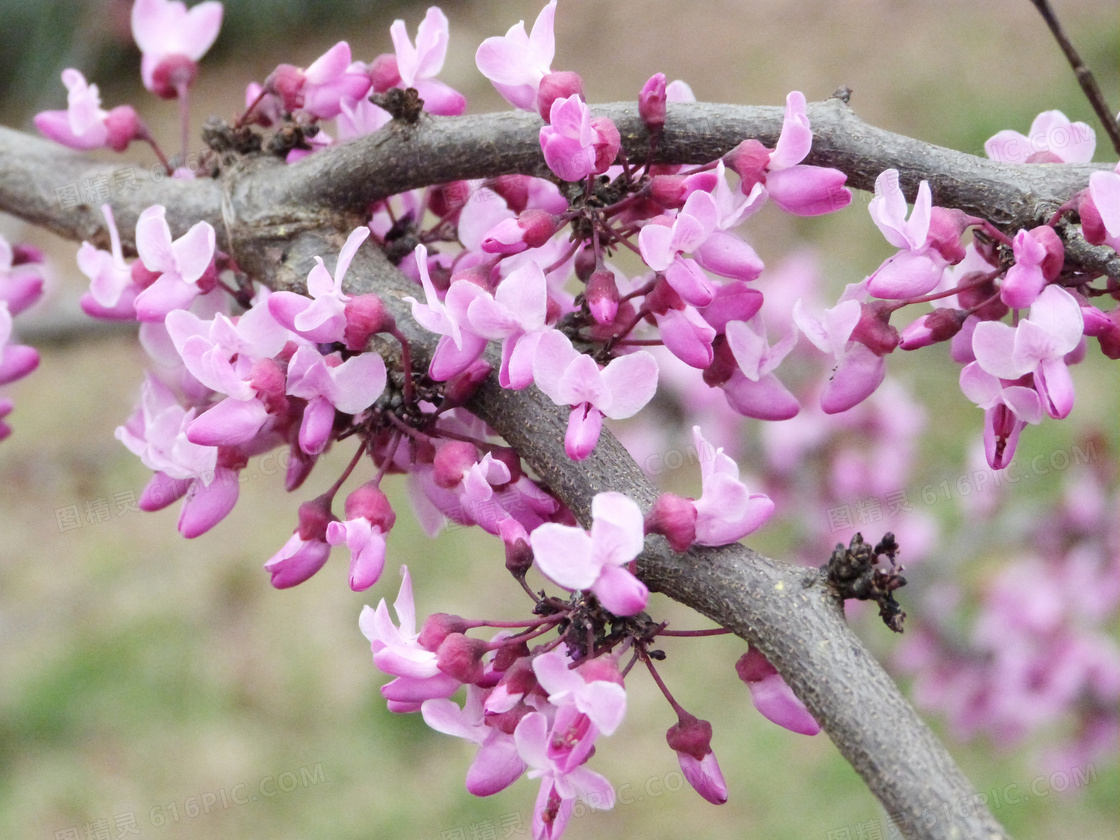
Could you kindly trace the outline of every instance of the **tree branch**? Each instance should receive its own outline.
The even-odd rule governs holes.
[[[940,743],[847,626],[839,600],[814,571],[772,561],[740,545],[674,554],[660,537],[649,538],[638,572],[647,585],[693,608],[761,648],[887,809],[922,838],[990,838],[1006,836],[987,809],[977,804],[960,817],[960,802],[972,802],[973,789]],[[150,204],[162,203],[177,235],[202,218],[216,227],[220,244],[251,276],[273,288],[303,291],[314,256],[335,254],[372,201],[414,187],[513,172],[543,174],[536,116],[498,113],[481,117],[427,118],[414,128],[394,126],[382,133],[317,154],[292,167],[264,157],[234,165],[217,180],[177,181],[150,177],[110,198],[126,247],[131,247],[136,217]],[[909,197],[922,179],[930,181],[936,203],[960,208],[1006,226],[1035,223],[1084,186],[1097,166],[1007,166],[867,127],[836,99],[810,108],[816,140],[808,162],[843,169],[854,187],[869,189],[882,169],[896,167]],[[590,458],[576,464],[563,451],[566,414],[533,388],[522,392],[503,391],[491,375],[469,406],[509,442],[586,525],[593,495],[604,490],[623,491],[648,508],[657,492],[619,443],[605,432]],[[38,139],[0,128],[0,208],[69,238],[107,245],[108,237],[98,208],[85,204],[64,208],[57,191],[121,169],[64,153]],[[701,163],[717,158],[748,136],[773,146],[782,123],[780,109],[716,105],[672,105],[658,156],[663,161]],[[378,251],[362,247],[347,274],[349,293],[379,293],[414,347],[417,370],[425,370],[436,339],[416,326],[402,297],[417,288]],[[595,110],[616,119],[628,157],[644,160],[648,141],[634,105],[608,105]],[[1089,248],[1087,258],[1120,277],[1115,253]]]

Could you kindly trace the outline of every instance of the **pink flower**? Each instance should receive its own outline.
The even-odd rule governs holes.
[[[810,151],[812,140],[805,97],[800,91],[793,91],[787,97],[783,127],[774,150],[770,155],[765,176],[765,190],[784,211],[798,215],[809,216],[824,214],[842,209],[851,203],[851,191],[843,186],[847,177],[840,170],[800,164]]]
[[[773,373],[793,348],[797,339],[796,330],[791,330],[773,347],[767,341],[765,327],[760,312],[744,320],[729,321],[726,325],[726,338],[738,368],[722,386],[729,403],[734,409],[745,416],[768,420],[785,420],[794,416],[801,410],[798,401]]]
[[[533,381],[533,362],[540,337],[547,332],[548,291],[544,273],[535,261],[529,261],[508,274],[500,283],[492,296],[483,289],[475,296],[467,308],[467,318],[473,332],[485,339],[501,339],[503,343],[499,381],[503,388],[523,389]]]
[[[324,358],[314,347],[305,346],[298,349],[289,363],[287,393],[308,400],[299,434],[300,445],[304,452],[313,455],[322,452],[328,442],[333,425],[336,410],[346,414],[356,415],[370,406],[382,393],[388,380],[384,361],[375,353],[362,353],[343,361],[337,354]]]
[[[1074,399],[1073,385],[1065,359],[1081,342],[1084,324],[1080,306],[1071,294],[1059,286],[1052,285],[1046,287],[1031,306],[1029,317],[1014,328],[1000,322],[985,321],[978,324],[973,335],[973,349],[980,367],[989,374],[1005,380],[1014,380],[1029,373],[1033,375],[1034,386],[1048,415],[1056,419],[1064,419],[1071,411]]]
[[[920,185],[910,217],[906,219],[906,201],[899,184],[898,171],[891,169],[880,174],[876,180],[875,195],[869,205],[870,215],[889,243],[901,249],[897,254],[889,258],[869,278],[868,291],[878,298],[895,299],[924,295],[936,287],[948,262],[934,247],[930,232],[933,207],[929,185],[924,180]]]
[[[382,688],[382,694],[387,698],[389,711],[408,712],[420,710],[425,700],[448,697],[460,687],[461,683],[441,672],[438,667],[436,653],[424,648],[419,644],[411,582],[407,567],[401,565],[402,582],[394,607],[399,625],[395,625],[389,615],[385,600],[381,600],[376,610],[365,605],[359,620],[361,630],[371,643],[374,664],[383,672],[398,677]]]
[[[648,588],[625,567],[642,551],[644,543],[643,515],[635,502],[621,493],[598,493],[592,501],[592,527],[589,533],[580,528],[551,523],[542,524],[529,535],[537,567],[556,584],[572,590],[591,590],[606,608],[617,615],[633,615],[644,609],[648,598]]]
[[[34,117],[36,128],[46,137],[74,149],[87,150],[108,147],[119,152],[124,151],[132,140],[144,138],[146,131],[132,106],[119,106],[108,112],[102,109],[97,85],[88,85],[83,75],[75,69],[67,69],[62,72],[62,80],[68,90],[68,108],[64,111],[43,111]]]
[[[602,370],[592,358],[575,350],[567,336],[556,330],[548,330],[539,339],[533,365],[533,378],[537,385],[555,404],[573,406],[565,442],[566,451],[573,460],[579,460],[587,456],[597,443],[603,415],[617,420],[631,417],[647,404],[657,390],[657,363],[647,351],[640,351],[611,360]]]
[[[274,318],[287,328],[310,341],[318,343],[343,342],[346,324],[345,307],[351,297],[343,292],[344,277],[357,251],[370,234],[369,227],[362,225],[352,231],[339,253],[333,278],[320,256],[315,256],[316,264],[308,274],[307,288],[312,300],[305,296],[290,292],[276,292],[269,296],[268,307]]]
[[[400,78],[400,87],[415,87],[425,104],[425,110],[436,115],[456,116],[463,113],[467,103],[463,96],[435,78],[443,67],[449,38],[448,20],[439,7],[429,7],[424,20],[418,26],[415,46],[409,41],[404,21],[398,19],[389,27],[395,50],[397,67]]]
[[[421,710],[425,721],[433,730],[469,740],[480,746],[466,776],[466,789],[475,796],[488,796],[503,790],[519,778],[527,766],[520,756],[513,736],[485,723],[484,708],[484,691],[473,685],[468,685],[465,705],[461,708],[450,699],[437,698],[424,701]]]
[[[269,572],[271,585],[278,589],[290,588],[306,581],[322,568],[329,557],[331,546],[321,539],[304,539],[297,530],[279,551],[264,564],[264,569]]]
[[[1055,280],[1062,270],[1064,262],[1064,246],[1054,230],[1049,225],[1042,225],[1030,230],[1019,230],[1011,244],[1016,263],[1009,267],[1000,288],[1001,301],[1013,308],[1026,308],[1034,302],[1046,284]]]
[[[1013,456],[1022,429],[1029,423],[1039,423],[1043,414],[1038,392],[1022,385],[1006,384],[998,377],[984,370],[978,362],[971,362],[964,367],[960,375],[960,387],[965,396],[985,411],[985,429],[984,434],[985,452],[989,465],[994,469],[1003,469],[1009,464]]]
[[[558,714],[551,728],[547,717],[538,711],[523,717],[513,734],[520,758],[530,767],[529,778],[541,778],[541,785],[535,807],[533,824],[534,840],[551,840],[560,836],[571,814],[574,801],[581,797],[593,808],[606,809],[612,808],[615,800],[613,789],[607,779],[583,766],[597,732],[593,726],[588,727],[585,715]]]
[[[703,437],[699,425],[692,428],[696,449],[700,456],[702,483],[702,495],[694,503],[697,513],[695,525],[695,544],[707,546],[728,545],[758,529],[773,514],[774,504],[766,494],[751,493],[739,479],[738,465],[725,454],[722,447],[714,449]]]
[[[305,69],[286,64],[279,65],[264,82],[265,89],[281,98],[287,111],[300,110],[315,118],[332,119],[340,114],[344,103],[357,101],[365,96],[372,83],[362,66],[352,63],[350,47],[346,41],[337,43]]]
[[[710,744],[712,733],[712,725],[682,710],[678,712],[678,722],[667,731],[666,738],[669,745],[677,754],[682,771],[689,782],[702,797],[714,804],[724,804],[727,799],[727,787]]]
[[[1092,244],[1099,245],[1104,244],[1120,252],[1120,163],[1115,170],[1111,172],[1093,172],[1090,176],[1088,190],[1083,193],[1080,204],[1083,231],[1087,240]]]
[[[0,385],[8,384],[28,375],[38,367],[40,359],[38,352],[30,346],[9,344],[12,334],[12,317],[6,302],[0,300]]]
[[[88,242],[83,242],[77,255],[78,268],[91,280],[89,292],[82,299],[82,309],[95,317],[104,317],[99,314],[119,310],[122,318],[131,318],[135,316],[134,299],[140,290],[133,280],[131,266],[124,261],[120,237],[110,206],[106,204],[102,206],[110,237],[111,252],[101,251]]]
[[[395,522],[395,515],[387,498],[374,481],[364,484],[349,495],[345,503],[346,522],[335,521],[328,523],[326,533],[327,542],[333,546],[345,543],[351,554],[349,581],[352,591],[363,591],[378,581],[384,566],[386,537]]]
[[[985,142],[985,150],[989,158],[1006,163],[1087,163],[1091,161],[1095,150],[1095,134],[1092,128],[1083,122],[1072,123],[1060,110],[1041,112],[1033,121],[1028,136],[1012,130],[1002,130]]]
[[[142,321],[162,321],[170,311],[187,306],[202,290],[198,284],[212,264],[215,251],[215,232],[209,223],[202,221],[195,224],[181,237],[173,241],[163,205],[154,205],[141,212],[136,225],[136,246],[141,262],[148,271],[159,275],[153,283],[138,294],[135,301],[137,318]]]
[[[549,701],[553,706],[573,705],[580,713],[585,714],[594,726],[604,735],[610,736],[621,723],[626,711],[626,695],[616,663],[593,660],[576,669],[571,669],[572,661],[562,650],[555,649],[533,658],[532,664],[538,683],[548,695]]]
[[[533,26],[530,34],[526,34],[523,21],[510,28],[505,36],[494,36],[483,41],[476,53],[476,63],[480,72],[493,83],[498,92],[511,104],[523,110],[535,111],[537,93],[542,79],[548,74],[555,52],[554,22],[557,0],[553,0],[542,9]]]
[[[776,724],[799,734],[814,735],[819,733],[820,727],[801,701],[792,691],[774,667],[758,649],[751,647],[737,662],[735,667],[739,678],[746,683],[755,706],[762,715]]]
[[[540,129],[539,137],[546,163],[553,172],[564,181],[578,181],[597,170],[595,144],[598,138],[591,119],[590,111],[579,95],[569,97],[556,99],[551,106],[549,124]]]
[[[639,247],[643,260],[656,271],[665,272],[665,277],[685,302],[695,306],[704,306],[712,302],[716,288],[691,261],[681,258],[680,253],[696,251],[705,243],[716,229],[720,214],[715,200],[710,193],[698,189],[688,197],[683,207],[669,225],[660,224],[655,221],[644,226],[639,233]]]
[[[837,363],[834,372],[821,393],[821,408],[828,414],[843,412],[860,403],[874,392],[885,378],[886,368],[884,359],[859,342],[850,339],[860,320],[862,312],[859,301],[852,297],[825,311],[823,318],[819,320],[806,312],[800,300],[794,305],[794,322],[818,349],[832,354]]]
[[[441,336],[429,367],[429,375],[436,381],[446,381],[467,369],[485,351],[486,339],[473,332],[467,316],[470,303],[486,292],[480,286],[463,279],[453,280],[442,302],[428,272],[426,246],[421,245],[416,248],[416,262],[427,303],[422,304],[410,295],[402,299],[412,304],[412,317],[424,328]]]
[[[206,0],[188,11],[183,3],[176,0],[136,0],[132,8],[131,23],[133,36],[142,53],[141,73],[145,87],[163,98],[175,98],[183,93],[197,75],[197,61],[206,53],[217,37],[221,25],[223,10],[222,4],[213,0]]]

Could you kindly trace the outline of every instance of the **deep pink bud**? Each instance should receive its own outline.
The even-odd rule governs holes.
[[[686,177],[679,175],[655,175],[651,179],[648,187],[650,198],[660,206],[669,209],[679,209],[683,207],[689,193],[686,183]]]
[[[463,683],[471,684],[479,682],[483,676],[482,656],[486,653],[488,646],[486,642],[471,638],[462,633],[450,633],[437,648],[437,666],[441,672]]]
[[[699,761],[711,751],[712,728],[710,722],[698,719],[689,713],[683,710],[678,713],[678,723],[669,728],[666,734],[666,738],[669,745],[674,751],[686,753]]]
[[[381,93],[401,84],[402,80],[399,71],[396,55],[392,53],[385,53],[377,56],[368,66],[368,73],[372,83],[373,92]]]
[[[932,206],[927,240],[932,248],[938,252],[949,264],[955,265],[965,258],[965,248],[961,241],[964,231],[973,220],[960,209]]]
[[[552,105],[555,100],[583,94],[583,83],[580,75],[572,71],[559,71],[545,75],[542,79],[538,88],[537,99],[537,109],[542,118],[547,124],[550,120],[550,113]]]
[[[750,646],[747,652],[741,656],[734,666],[738,677],[745,683],[757,682],[767,677],[777,674],[777,670],[757,648]]]
[[[460,616],[444,613],[436,613],[429,616],[425,621],[417,640],[418,644],[425,649],[435,653],[448,636],[454,633],[462,634],[471,627],[470,622]]]
[[[131,106],[123,105],[114,108],[107,113],[104,124],[108,132],[106,139],[106,145],[118,152],[123,152],[132,140],[143,139],[146,133],[139,117]]]
[[[892,352],[899,344],[898,330],[888,323],[893,309],[889,301],[875,300],[861,304],[861,314],[860,319],[849,338],[865,345],[877,355],[881,356]]]
[[[464,404],[471,398],[490,373],[492,369],[488,363],[481,359],[476,359],[464,370],[446,382],[443,389],[444,399],[441,408],[446,409]]]
[[[327,494],[322,494],[314,499],[303,503],[300,507],[298,515],[299,521],[298,531],[300,538],[306,541],[319,541],[326,542],[326,534],[327,526],[333,521],[337,521],[337,517],[332,514],[331,507],[333,497]]]
[[[1078,207],[1084,238],[1092,245],[1103,245],[1108,238],[1108,232],[1098,209],[1092,197],[1089,189],[1085,189],[1080,195],[1080,199]]]
[[[599,174],[605,172],[616,160],[621,144],[620,134],[613,121],[606,117],[593,117],[590,122],[595,135],[593,146],[595,153],[595,164],[592,174]]]
[[[674,551],[680,553],[685,553],[694,542],[696,537],[695,529],[697,512],[693,501],[670,493],[663,493],[657,499],[652,508],[645,518],[645,533],[650,534],[659,534],[665,537]]]
[[[1046,254],[1040,265],[1043,276],[1047,282],[1053,282],[1059,275],[1064,265],[1065,257],[1064,246],[1054,229],[1048,225],[1042,225],[1027,231],[1029,235],[1045,248]]]
[[[746,139],[723,157],[723,163],[738,174],[741,180],[741,191],[748,194],[758,182],[762,181],[770,159],[770,151],[757,140],[753,139]]]
[[[368,481],[349,494],[344,505],[345,515],[348,520],[360,518],[365,518],[384,533],[392,529],[395,523],[396,515],[387,497],[374,481]]]
[[[950,339],[959,332],[967,318],[965,311],[945,308],[941,308],[920,317],[905,328],[900,335],[899,347],[904,350],[914,350]]]
[[[435,484],[445,489],[450,489],[459,485],[465,473],[479,461],[479,453],[474,444],[462,441],[451,441],[440,448],[437,452],[433,463]]]
[[[639,94],[639,113],[643,122],[652,134],[660,133],[663,129],[666,117],[666,76],[662,73],[657,73],[646,82]]]
[[[1081,309],[1084,326],[1084,334],[1098,339],[1102,352],[1107,358],[1115,360],[1120,358],[1120,308],[1115,308],[1106,314],[1094,306],[1082,302]]]
[[[594,319],[601,324],[609,324],[613,322],[617,314],[620,298],[613,272],[604,267],[593,272],[587,283],[585,294],[589,309]]]
[[[396,326],[395,320],[376,294],[366,294],[353,297],[345,304],[344,313],[345,321],[344,338],[348,351],[361,352],[367,347],[370,337],[375,334],[394,330]]]
[[[290,64],[280,64],[265,80],[263,87],[267,92],[277,95],[282,100],[285,111],[294,111],[303,106],[303,89],[307,79],[302,69]]]
[[[578,279],[585,284],[588,282],[592,274],[599,266],[599,260],[594,250],[589,247],[583,247],[577,253],[574,262],[574,269]]]

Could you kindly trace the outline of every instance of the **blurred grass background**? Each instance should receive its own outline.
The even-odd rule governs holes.
[[[29,838],[142,836],[152,838],[471,838],[527,836],[537,783],[524,780],[489,800],[466,795],[462,781],[474,747],[428,731],[418,716],[388,715],[357,619],[363,604],[395,599],[400,563],[412,568],[420,617],[436,610],[496,618],[514,592],[494,541],[461,529],[428,542],[411,521],[402,491],[385,577],[367,594],[348,591],[342,552],[314,579],[292,591],[274,592],[260,566],[290,535],[298,504],[265,462],[249,466],[237,509],[213,531],[192,542],[174,532],[178,506],[155,515],[117,510],[116,503],[138,496],[149,474],[112,436],[131,411],[145,362],[135,341],[118,337],[42,348],[41,369],[6,392],[15,398],[14,436],[0,446],[0,837]],[[653,71],[687,80],[702,100],[778,105],[793,88],[816,100],[847,84],[856,112],[875,125],[971,152],[1002,127],[1026,131],[1037,112],[1052,108],[1095,124],[1074,79],[1033,8],[1024,2],[714,2],[560,1],[555,68],[581,71],[589,102],[631,99]],[[663,672],[682,703],[714,724],[716,751],[731,789],[729,804],[711,808],[685,786],[662,734],[674,720],[649,681],[632,680],[628,720],[591,763],[634,801],[572,822],[567,836],[833,838],[891,836],[877,802],[827,740],[798,737],[761,721],[730,667],[744,646],[732,638],[693,644],[673,640]],[[3,124],[27,128],[34,112],[66,104],[58,72],[73,65],[101,86],[105,106],[135,103],[158,135],[173,143],[175,106],[145,96],[138,82],[138,55],[128,42],[128,2],[0,3]],[[341,38],[364,60],[391,49],[387,26],[400,15],[414,34],[424,4],[256,0],[228,3],[226,25],[196,84],[193,122],[239,110],[246,80],[261,79],[280,61],[306,65]],[[802,237],[819,245],[835,288],[860,279],[891,251],[865,215],[865,197],[846,214],[813,221],[762,213],[742,230],[769,263]],[[996,816],[1019,838],[1115,836],[1118,778],[1115,761],[1095,764],[1087,785],[996,808]],[[892,372],[912,377],[934,412],[919,473],[934,481],[961,464],[981,416],[957,394],[956,370],[924,359],[892,359]],[[446,4],[452,40],[443,79],[465,93],[475,113],[506,108],[472,64],[477,43],[524,18],[530,26],[541,4],[519,1]],[[1095,426],[1116,442],[1116,370],[1094,353],[1075,373],[1079,402],[1070,420],[1032,428],[1024,437],[1022,455],[1054,451]],[[1115,3],[1072,0],[1056,6],[1115,109],[1119,47]],[[949,744],[978,790],[1028,789],[1037,774],[1023,749],[1003,754],[987,744]],[[54,285],[40,317],[72,301],[86,283],[73,265],[74,248],[10,219],[0,219],[5,236],[42,245],[54,260]],[[62,531],[59,511],[104,501],[105,520]],[[316,469],[305,495],[327,486],[347,456],[340,450]],[[658,598],[653,609],[682,629],[705,622]],[[895,642],[873,626],[866,635],[885,656]],[[776,533],[758,544],[772,549],[797,538]],[[1015,491],[1046,499],[1041,483]],[[127,158],[151,163],[139,146]],[[1112,157],[1099,141],[1098,161]]]

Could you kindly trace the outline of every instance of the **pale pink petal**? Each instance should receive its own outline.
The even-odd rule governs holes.
[[[600,565],[593,556],[591,539],[582,529],[553,523],[544,523],[530,533],[530,544],[533,550],[535,565],[556,584],[572,590],[586,589],[599,577]]]

